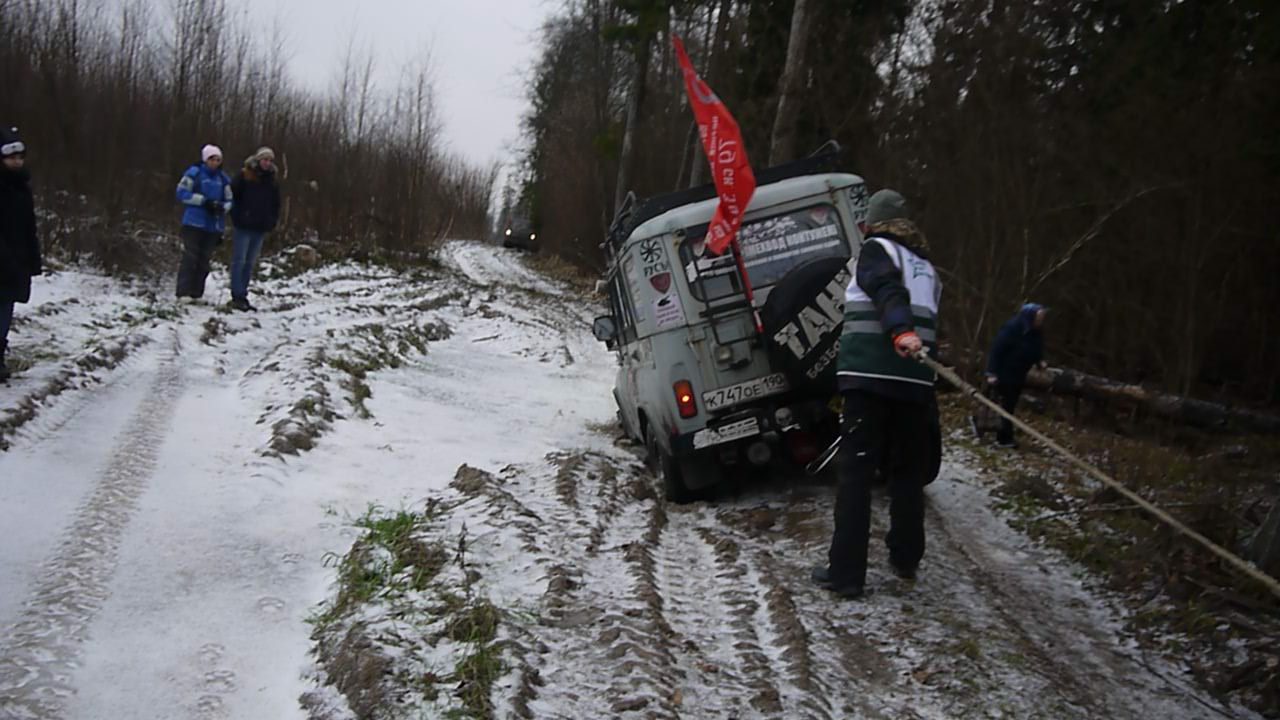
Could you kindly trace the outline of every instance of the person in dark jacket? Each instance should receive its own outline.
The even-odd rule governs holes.
[[[205,145],[201,152],[201,162],[192,164],[184,173],[176,187],[176,198],[184,207],[181,232],[183,251],[177,278],[176,295],[180,298],[200,299],[203,295],[213,250],[221,240],[225,228],[224,215],[232,206],[232,194],[230,178],[221,169],[223,153],[216,145]]]
[[[870,530],[871,487],[878,472],[884,473],[890,497],[890,529],[886,537],[890,562],[896,575],[912,580],[925,551],[924,488],[936,472],[936,444],[940,438],[933,372],[913,357],[923,350],[936,351],[937,310],[942,286],[928,257],[928,240],[906,216],[905,202],[899,193],[884,189],[871,197],[867,221],[869,233],[860,251],[845,298],[845,313],[837,363],[837,379],[844,403],[841,425],[840,465],[834,527],[827,564],[812,568],[812,581],[847,599],[864,594]]]
[[[231,306],[236,310],[251,311],[255,309],[248,301],[248,287],[265,234],[273,230],[278,222],[280,206],[279,188],[276,182],[273,149],[263,146],[246,160],[243,167],[232,183],[233,202],[231,216],[235,229],[233,235],[230,285],[232,297]]]
[[[1023,389],[1028,372],[1037,365],[1043,366],[1043,353],[1042,328],[1047,312],[1046,308],[1036,303],[1028,303],[1023,305],[1017,313],[1000,328],[988,354],[986,377],[988,384],[994,387],[1001,406],[1012,415]],[[997,442],[1001,447],[1016,448],[1013,423],[1002,417],[997,436]]]
[[[42,260],[37,236],[33,197],[30,185],[30,175],[25,166],[26,147],[18,136],[17,128],[0,128],[0,381],[6,381],[11,375],[6,363],[8,336],[12,321],[15,303],[25,303],[30,300],[31,278],[42,273]]]

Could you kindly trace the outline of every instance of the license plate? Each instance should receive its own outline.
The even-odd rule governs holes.
[[[748,418],[713,429],[709,428],[698,431],[693,438],[694,449],[700,449],[760,434],[759,421],[755,418]]]
[[[776,373],[770,375],[704,392],[702,396],[703,404],[709,412],[787,391],[790,386],[784,373]]]

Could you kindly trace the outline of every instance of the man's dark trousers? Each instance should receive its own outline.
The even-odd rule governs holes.
[[[996,386],[999,397],[1000,406],[1012,416],[1018,403],[1023,386],[1019,384],[1000,383]],[[1008,445],[1014,441],[1014,428],[1012,423],[1009,419],[1001,417],[999,429],[997,433],[997,442]]]
[[[883,460],[890,498],[890,529],[886,537],[891,562],[901,568],[914,568],[923,556],[925,548],[923,489],[933,468],[934,457],[932,424],[937,422],[931,406],[887,397],[860,390],[844,392],[838,490],[835,509],[835,526],[829,554],[830,575],[833,587],[865,586],[870,526],[871,488]]]
[[[182,226],[181,231],[183,250],[177,280],[176,295],[180,297],[187,296],[200,299],[204,293],[206,279],[210,271],[211,257],[215,247],[221,239],[221,234],[190,226]]]

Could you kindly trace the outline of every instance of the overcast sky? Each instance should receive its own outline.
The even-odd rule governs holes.
[[[252,0],[249,11],[266,27],[276,14],[283,18],[292,55],[291,71],[294,78],[310,88],[327,89],[338,71],[353,27],[357,33],[357,45],[371,46],[377,58],[376,81],[381,89],[391,91],[397,86],[403,64],[430,48],[446,141],[452,149],[478,164],[507,158],[518,135],[519,118],[525,108],[524,81],[537,50],[536,39],[543,19],[556,7],[553,0],[361,0]]]

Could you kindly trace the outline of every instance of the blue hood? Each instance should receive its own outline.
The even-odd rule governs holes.
[[[1035,327],[1034,322],[1036,314],[1045,307],[1036,303],[1027,303],[1021,307],[1016,317],[1019,328],[1023,334],[1030,333]]]

